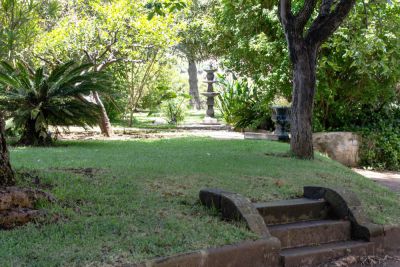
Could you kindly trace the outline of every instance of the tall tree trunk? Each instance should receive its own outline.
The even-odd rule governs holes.
[[[113,131],[112,126],[109,119],[107,112],[101,99],[97,91],[93,91],[93,97],[96,103],[99,107],[101,112],[101,118],[100,116],[99,126],[101,130],[101,133],[107,137],[111,137],[113,135]]]
[[[306,159],[312,159],[314,156],[313,148],[312,127],[313,106],[316,84],[316,60],[317,50],[314,46],[306,45],[304,41],[299,40],[291,47],[293,55],[293,88],[291,120],[291,151],[298,157]]]
[[[293,89],[291,137],[291,149],[294,155],[300,158],[309,159],[313,159],[312,128],[313,99],[315,94],[316,80],[316,60],[318,48],[333,34],[348,15],[352,8],[355,4],[356,0],[324,0],[320,1],[314,0],[304,0],[303,6],[294,14],[292,11],[292,0],[280,0],[278,8],[279,17],[285,33],[289,49],[290,58],[293,65]],[[318,5],[319,5],[318,16],[309,23]]]
[[[10,164],[9,158],[9,154],[6,143],[5,134],[5,123],[3,118],[1,114],[0,115],[0,186],[4,187],[5,186],[10,186],[15,185],[15,176]]]
[[[189,85],[190,89],[189,92],[191,97],[190,104],[191,106],[196,108],[198,110],[201,108],[200,101],[198,83],[198,79],[196,62],[192,59],[188,59],[188,63]]]

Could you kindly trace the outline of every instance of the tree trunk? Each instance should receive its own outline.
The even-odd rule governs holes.
[[[190,103],[191,107],[195,107],[198,111],[201,108],[200,103],[199,91],[198,84],[198,79],[196,62],[194,60],[190,59],[188,61],[189,65],[188,69],[189,79],[189,84],[190,88],[189,92],[191,97]]]
[[[37,131],[36,128],[36,120],[32,119],[29,119],[25,124],[21,137],[18,142],[19,145],[30,146],[44,146],[51,145],[52,141],[52,139],[49,133],[48,134],[48,129],[42,129],[41,131]],[[43,133],[45,133],[45,136],[43,136]]]
[[[312,159],[314,156],[313,148],[312,129],[313,104],[316,85],[316,63],[317,47],[306,45],[303,40],[296,40],[291,49],[293,64],[293,85],[294,89],[292,99],[291,126],[291,150],[294,155],[300,158],[307,159]]]
[[[5,134],[5,123],[3,118],[0,113],[0,186],[2,187],[15,185],[15,176],[10,164],[9,157],[9,155],[6,143]]]
[[[289,48],[289,54],[293,67],[293,90],[291,135],[291,151],[297,157],[307,159],[313,159],[312,129],[313,101],[315,93],[316,81],[316,58],[318,48],[333,34],[348,15],[352,8],[355,4],[356,0],[342,0],[338,1],[326,0],[319,1],[315,0],[304,0],[304,4],[295,15],[292,11],[292,0],[280,0],[278,7],[279,18],[283,27]],[[319,9],[318,16],[309,24],[309,22],[315,12],[315,8],[319,5]]]
[[[99,96],[98,92],[97,91],[93,91],[93,97],[97,105],[100,107],[101,115],[99,123],[99,126],[101,130],[101,133],[107,137],[111,137],[113,135],[113,131],[112,126],[109,119],[107,112],[102,101]]]

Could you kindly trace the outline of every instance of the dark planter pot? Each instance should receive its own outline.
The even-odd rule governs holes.
[[[286,106],[273,106],[272,109],[272,114],[271,118],[272,120],[275,124],[275,129],[274,134],[277,135],[280,141],[287,141],[290,139],[288,131],[289,131],[290,123],[290,118],[291,108]]]

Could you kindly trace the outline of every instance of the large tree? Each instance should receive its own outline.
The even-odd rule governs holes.
[[[316,1],[318,0],[305,0],[303,5],[298,12],[293,12],[291,0],[280,0],[279,7],[279,15],[285,34],[289,50],[290,59],[292,63],[293,71],[293,86],[292,103],[291,126],[291,149],[295,156],[306,159],[310,159],[314,157],[312,138],[312,123],[313,107],[316,85],[316,68],[318,51],[321,46],[337,29],[350,12],[356,1],[354,0],[342,0],[338,1],[328,0]],[[318,16],[310,22],[314,12],[319,4]],[[307,29],[306,25],[310,25]]]
[[[400,79],[400,71],[398,67],[400,60],[400,43],[397,37],[400,33],[400,3],[372,2],[364,3],[359,1],[339,29],[322,45],[318,56],[317,79],[317,88],[314,102],[313,119],[313,131],[347,130],[370,125],[372,115],[377,113],[385,106],[393,102],[396,85]],[[261,88],[263,99],[267,99],[271,95],[283,96],[288,100],[292,98],[292,72],[287,45],[282,27],[277,15],[277,5],[269,5],[263,0],[249,0],[245,2],[229,0],[218,3],[213,11],[215,34],[211,39],[214,50],[224,64],[225,68],[231,70],[239,77],[248,77]],[[293,8],[299,10],[301,1],[296,1]]]
[[[186,27],[180,32],[179,36],[181,40],[178,48],[187,60],[188,64],[189,88],[189,93],[191,97],[190,104],[193,108],[200,109],[201,105],[198,82],[198,72],[197,63],[205,60],[209,57],[209,53],[207,45],[206,33],[207,29],[207,22],[208,18],[206,10],[209,8],[209,3],[202,3],[202,1],[197,0],[193,0],[188,11],[188,13],[185,19],[186,23]]]

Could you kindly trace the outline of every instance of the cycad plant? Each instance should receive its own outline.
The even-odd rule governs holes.
[[[19,63],[14,67],[5,62],[0,62],[0,108],[8,113],[13,119],[16,126],[22,130],[22,134],[19,143],[25,145],[46,145],[51,143],[52,139],[49,132],[49,126],[70,126],[74,125],[83,127],[95,125],[98,121],[99,115],[99,109],[97,105],[88,101],[84,96],[90,94],[93,89],[99,92],[105,92],[109,87],[108,77],[105,73],[91,71],[93,66],[89,64],[78,65],[73,62],[61,64],[51,70],[46,67],[41,67],[35,70],[24,64]]]

